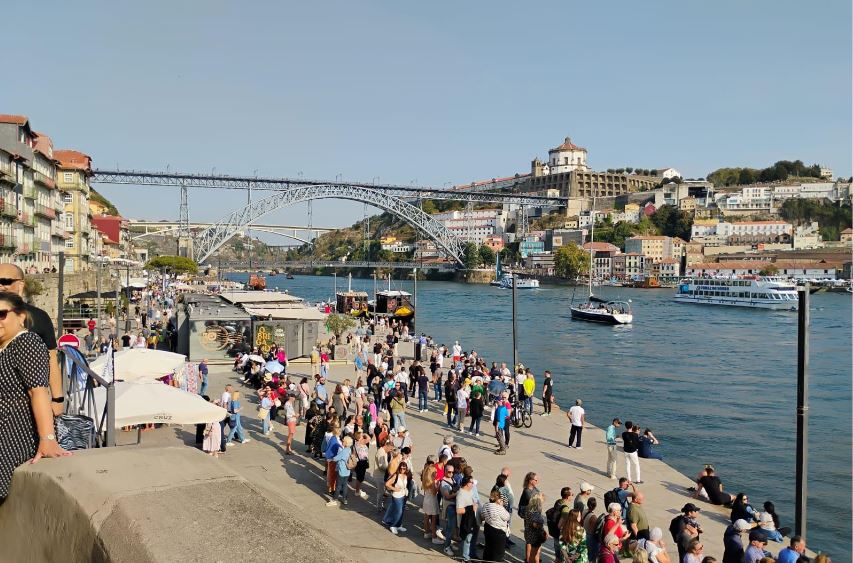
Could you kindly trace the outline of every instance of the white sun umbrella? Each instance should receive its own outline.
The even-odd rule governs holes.
[[[182,367],[186,361],[185,356],[165,351],[141,348],[132,348],[124,350],[115,353],[115,359],[114,372],[116,380],[131,381],[152,381],[170,374]],[[109,356],[104,354],[90,364],[90,369],[99,374],[103,374]]]
[[[161,383],[155,384],[124,382],[115,382],[115,427],[119,428],[127,426],[158,423],[171,424],[196,424],[218,422],[224,420],[227,410],[206,401],[198,395]],[[93,389],[96,407],[102,409],[105,402],[106,390],[103,386]]]

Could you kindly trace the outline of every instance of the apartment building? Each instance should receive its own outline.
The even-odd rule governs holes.
[[[62,249],[64,233],[54,225],[60,221],[61,207],[61,197],[56,184],[56,169],[51,138],[44,134],[33,131],[27,116],[0,115],[0,239],[0,255],[3,259],[15,262],[26,270],[40,272],[55,267],[58,262],[58,253]]]
[[[652,261],[657,261],[666,258],[673,258],[672,238],[667,236],[635,236],[625,240],[625,249],[626,253],[635,253],[644,255]]]
[[[461,240],[474,242],[479,245],[484,243],[487,238],[504,232],[507,221],[507,216],[503,209],[487,209],[485,210],[459,211],[452,211],[433,214],[431,217],[439,222]]]
[[[91,216],[89,201],[91,190],[89,182],[91,174],[91,158],[86,154],[73,150],[57,150],[53,152],[57,162],[57,183],[62,191],[63,205],[63,226],[67,236],[63,244],[66,254],[66,269],[70,271],[90,269],[92,257],[99,255],[97,236],[92,237]]]

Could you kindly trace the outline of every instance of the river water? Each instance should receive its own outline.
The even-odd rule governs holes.
[[[747,491],[758,509],[764,500],[773,500],[785,526],[793,526],[796,424],[797,313],[673,303],[673,290],[602,288],[596,292],[605,297],[633,300],[634,325],[613,327],[571,320],[568,312],[574,288],[544,285],[541,289],[518,291],[518,359],[533,370],[540,382],[544,368],[554,373],[556,401],[563,407],[582,397],[589,421],[602,428],[616,415],[654,429],[666,462],[688,476],[696,475],[707,462],[713,464],[729,492]],[[808,542],[810,548],[827,550],[839,559],[851,544],[851,307],[851,294],[813,294],[811,323]],[[512,362],[511,291],[488,286],[441,282],[418,282],[416,328],[450,347],[457,338],[465,350],[475,349],[488,360]],[[331,299],[336,285],[332,277],[297,276],[292,280],[269,276],[268,288],[278,287],[312,302]],[[353,288],[373,293],[373,280],[352,279]],[[410,282],[394,282],[394,288],[414,291]],[[345,289],[346,279],[337,279],[337,289]],[[248,276],[235,274],[230,278],[244,282]],[[578,288],[578,300],[586,293]]]

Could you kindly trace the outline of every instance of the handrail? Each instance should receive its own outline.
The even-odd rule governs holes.
[[[95,422],[98,442],[97,447],[114,447],[116,442],[115,425],[115,389],[113,381],[107,381],[90,368],[80,352],[75,348],[68,346],[59,346],[58,351],[64,391],[66,399],[65,412],[69,414],[83,414],[90,417]],[[106,388],[106,400],[101,413],[95,403],[94,388],[99,386]],[[68,371],[68,360],[85,375],[85,383],[79,377],[71,377]]]

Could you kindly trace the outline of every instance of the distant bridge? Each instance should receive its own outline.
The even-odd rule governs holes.
[[[453,270],[457,268],[457,264],[449,262],[441,263],[425,263],[415,262],[355,261],[274,261],[262,260],[253,262],[251,270],[269,270],[276,269],[282,272],[292,269],[321,268],[357,268],[380,269],[407,269],[411,270],[416,268],[422,270],[432,269],[443,270]],[[229,262],[221,262],[221,267],[225,269],[249,269],[246,262]]]
[[[265,178],[199,174],[95,169],[91,178],[93,183],[177,186],[182,190],[178,226],[179,252],[192,255],[198,263],[204,262],[235,234],[244,231],[264,215],[287,206],[316,199],[335,198],[361,202],[386,211],[405,221],[434,242],[445,255],[459,264],[463,263],[463,243],[457,236],[417,205],[424,199],[441,199],[467,202],[469,212],[474,203],[493,203],[518,205],[524,207],[566,207],[569,198],[510,193],[522,181],[521,177],[504,179],[472,185],[472,190],[453,189],[447,190],[389,184],[280,178]],[[249,190],[266,190],[274,193],[259,200],[251,201],[222,220],[198,233],[193,233],[190,228],[187,191],[188,187]],[[481,191],[487,189],[506,189],[511,191]]]
[[[336,230],[336,228],[328,227],[315,227],[252,223],[245,226],[245,230],[251,229],[263,232],[280,235],[307,244],[311,239],[319,234]],[[168,221],[150,221],[130,220],[131,240],[138,240],[146,237],[180,232],[181,227],[180,222]],[[209,223],[189,222],[189,231],[198,231],[207,229],[215,225],[215,223]]]

